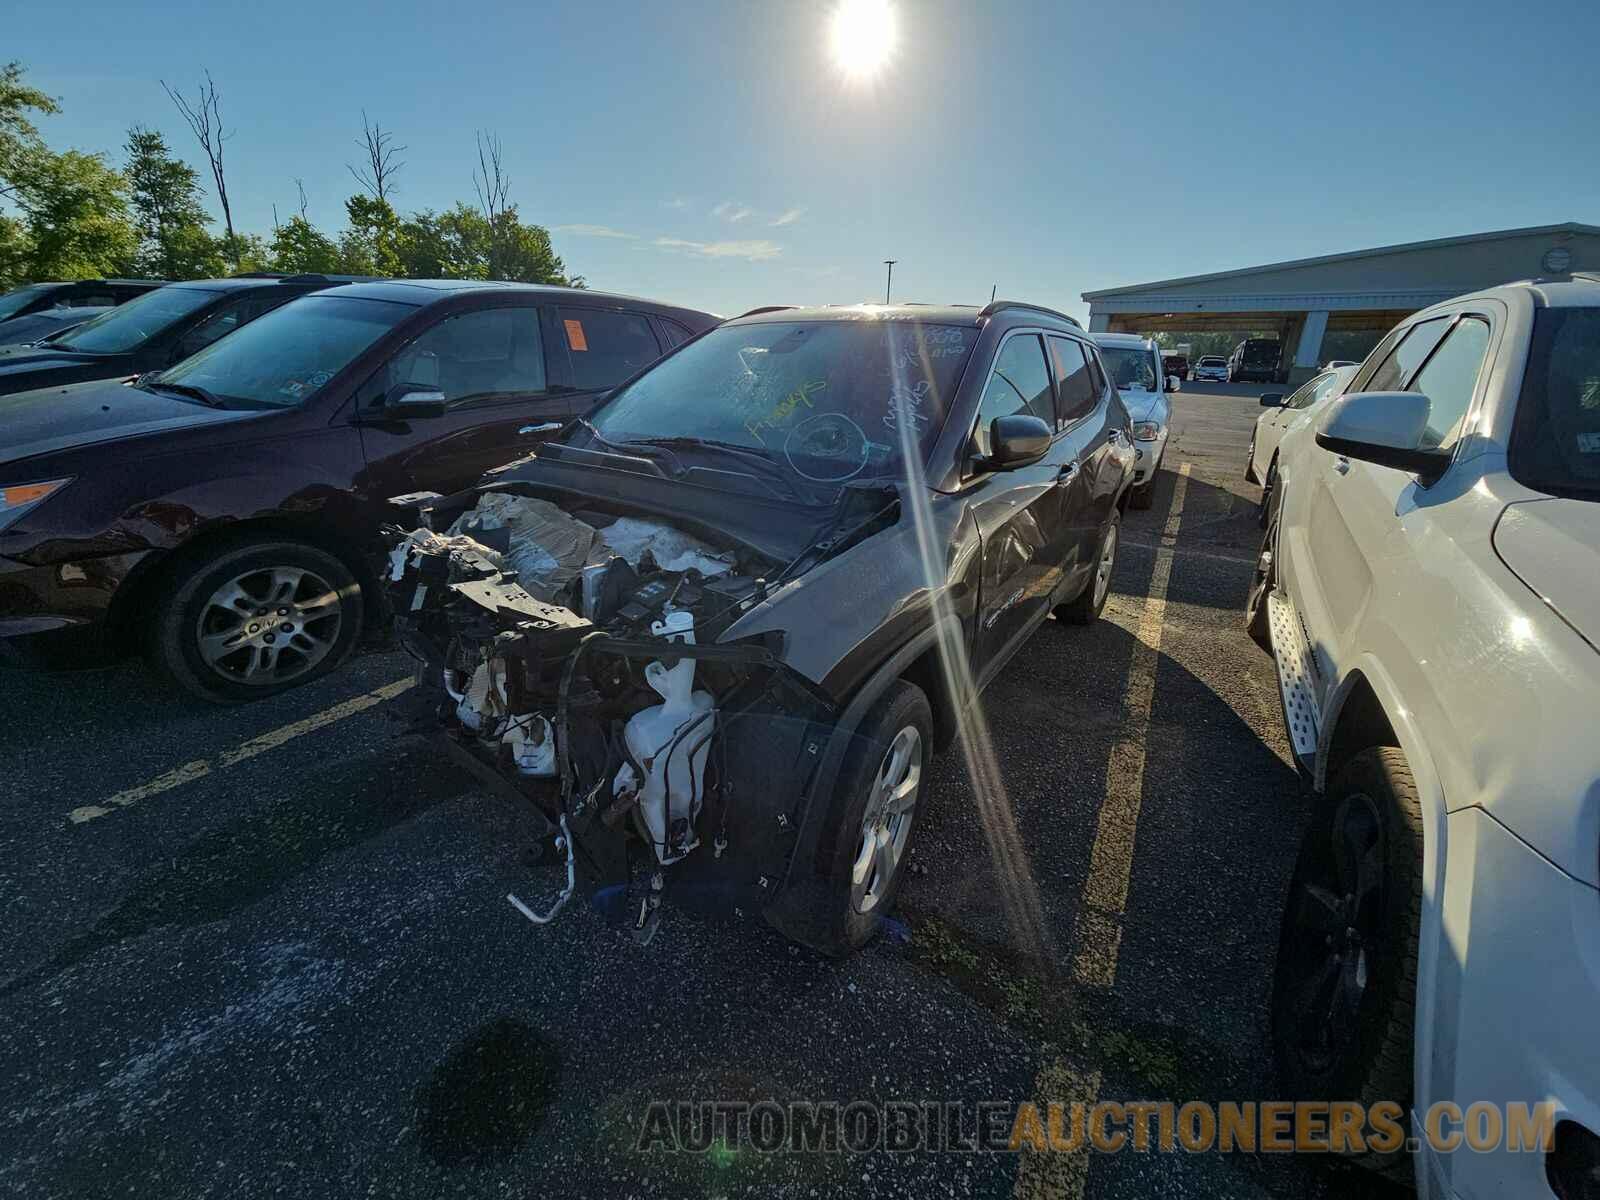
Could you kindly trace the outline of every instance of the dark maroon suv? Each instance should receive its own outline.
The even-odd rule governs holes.
[[[717,324],[711,314],[586,290],[466,281],[406,281],[349,285],[294,299],[176,365],[137,377],[46,388],[0,398],[0,656],[46,663],[143,645],[153,664],[194,694],[218,702],[250,699],[305,682],[337,665],[381,609],[367,557],[388,496],[420,490],[455,492],[492,467],[520,457],[667,350]]]

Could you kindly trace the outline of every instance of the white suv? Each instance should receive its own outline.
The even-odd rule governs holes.
[[[1302,1099],[1403,1102],[1421,1144],[1413,1165],[1402,1152],[1369,1165],[1411,1176],[1425,1197],[1593,1196],[1600,1148],[1600,536],[1600,279],[1510,284],[1420,311],[1390,333],[1337,398],[1285,433],[1272,509],[1247,613],[1252,632],[1274,652],[1293,755],[1317,791],[1282,924],[1272,1008],[1274,1049],[1284,1082]],[[1557,1125],[1548,1154],[1430,1148],[1430,1110],[1449,1142],[1451,1105],[1477,1104],[1554,1103]]]
[[[1096,332],[1089,335],[1098,347],[1107,372],[1115,385],[1131,420],[1135,451],[1135,474],[1129,502],[1133,508],[1149,508],[1153,500],[1154,486],[1167,443],[1171,414],[1171,395],[1181,390],[1177,376],[1165,373],[1160,350],[1154,341],[1129,334]]]

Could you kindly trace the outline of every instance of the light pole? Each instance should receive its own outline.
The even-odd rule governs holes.
[[[885,299],[885,304],[889,305],[892,283],[892,273],[893,267],[898,260],[883,260],[887,268],[887,273]]]

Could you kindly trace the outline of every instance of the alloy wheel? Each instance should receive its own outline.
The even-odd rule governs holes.
[[[922,758],[921,735],[915,726],[905,726],[892,738],[874,778],[863,812],[858,850],[851,868],[851,908],[862,914],[876,911],[890,891],[908,841],[921,782]]]
[[[299,567],[279,566],[251,570],[232,579],[216,589],[202,607],[195,627],[196,647],[202,662],[229,681],[255,687],[286,683],[314,669],[336,646],[344,618],[343,602],[337,590],[316,572]]]
[[[1114,570],[1118,539],[1118,525],[1114,522],[1108,526],[1097,565],[1094,583],[1093,603],[1096,610],[1104,603]]]

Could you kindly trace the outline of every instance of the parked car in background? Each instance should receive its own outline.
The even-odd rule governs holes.
[[[405,507],[424,527],[394,535],[393,605],[448,751],[510,797],[530,834],[565,833],[569,887],[547,913],[517,908],[542,924],[572,893],[577,863],[598,901],[647,939],[664,898],[762,913],[786,934],[829,954],[863,945],[895,902],[934,749],[951,743],[981,691],[1050,615],[1083,624],[1099,616],[1108,595],[1133,461],[1123,406],[1077,322],[1051,310],[1003,300],[981,309],[912,305],[759,310],[721,325],[626,384],[556,439],[467,492]]]
[[[249,276],[172,284],[151,291],[36,345],[0,348],[0,395],[89,380],[115,379],[172,366],[244,324],[297,297],[353,279],[347,276],[298,275],[294,276]]]
[[[166,281],[143,279],[92,279],[66,282],[44,282],[25,285],[0,295],[0,322],[59,307],[113,307],[164,286]]]
[[[1176,376],[1164,374],[1159,349],[1153,341],[1129,334],[1094,333],[1089,335],[1098,347],[1106,369],[1118,391],[1131,419],[1135,450],[1135,484],[1130,502],[1134,508],[1148,508],[1152,504],[1156,477],[1162,463],[1169,433],[1172,395],[1181,388]]]
[[[1272,1003],[1273,1043],[1286,1093],[1296,1100],[1400,1100],[1410,1109],[1413,1135],[1434,1104],[1552,1105],[1555,1136],[1535,1153],[1495,1147],[1444,1153],[1424,1136],[1413,1163],[1403,1152],[1368,1164],[1415,1181],[1422,1197],[1592,1196],[1600,1147],[1600,741],[1594,736],[1600,679],[1600,275],[1511,285],[1452,300],[1412,315],[1381,342],[1340,396],[1284,435],[1275,499],[1248,605],[1251,630],[1275,655],[1291,749],[1316,792],[1283,920]]]
[[[1180,352],[1163,351],[1162,356],[1164,373],[1176,377],[1181,381],[1188,381],[1190,377],[1190,369],[1188,356]]]
[[[1286,398],[1282,393],[1265,393],[1260,398],[1260,406],[1269,410],[1258,417],[1252,436],[1244,474],[1247,481],[1261,485],[1260,523],[1265,526],[1277,477],[1279,444],[1285,432],[1294,422],[1307,418],[1324,401],[1340,394],[1358,369],[1356,363],[1318,374]]]
[[[1241,341],[1234,349],[1228,361],[1227,378],[1229,382],[1255,382],[1270,383],[1276,381],[1279,369],[1281,345],[1276,339],[1252,338]]]
[[[110,310],[102,306],[48,308],[0,322],[0,347],[31,344],[79,325]]]
[[[1228,378],[1228,360],[1221,356],[1210,355],[1200,357],[1193,368],[1192,376],[1195,381],[1225,382]]]
[[[531,448],[669,348],[716,323],[710,314],[590,291],[464,281],[371,283],[332,288],[303,279],[175,286],[155,295],[190,291],[213,320],[252,313],[234,301],[272,302],[272,311],[174,366],[141,377],[28,392],[0,399],[0,649],[34,660],[143,646],[155,666],[195,695],[218,702],[250,699],[305,682],[332,668],[382,612],[367,555],[390,495],[421,489],[455,490]],[[108,315],[129,313],[154,295]]]

